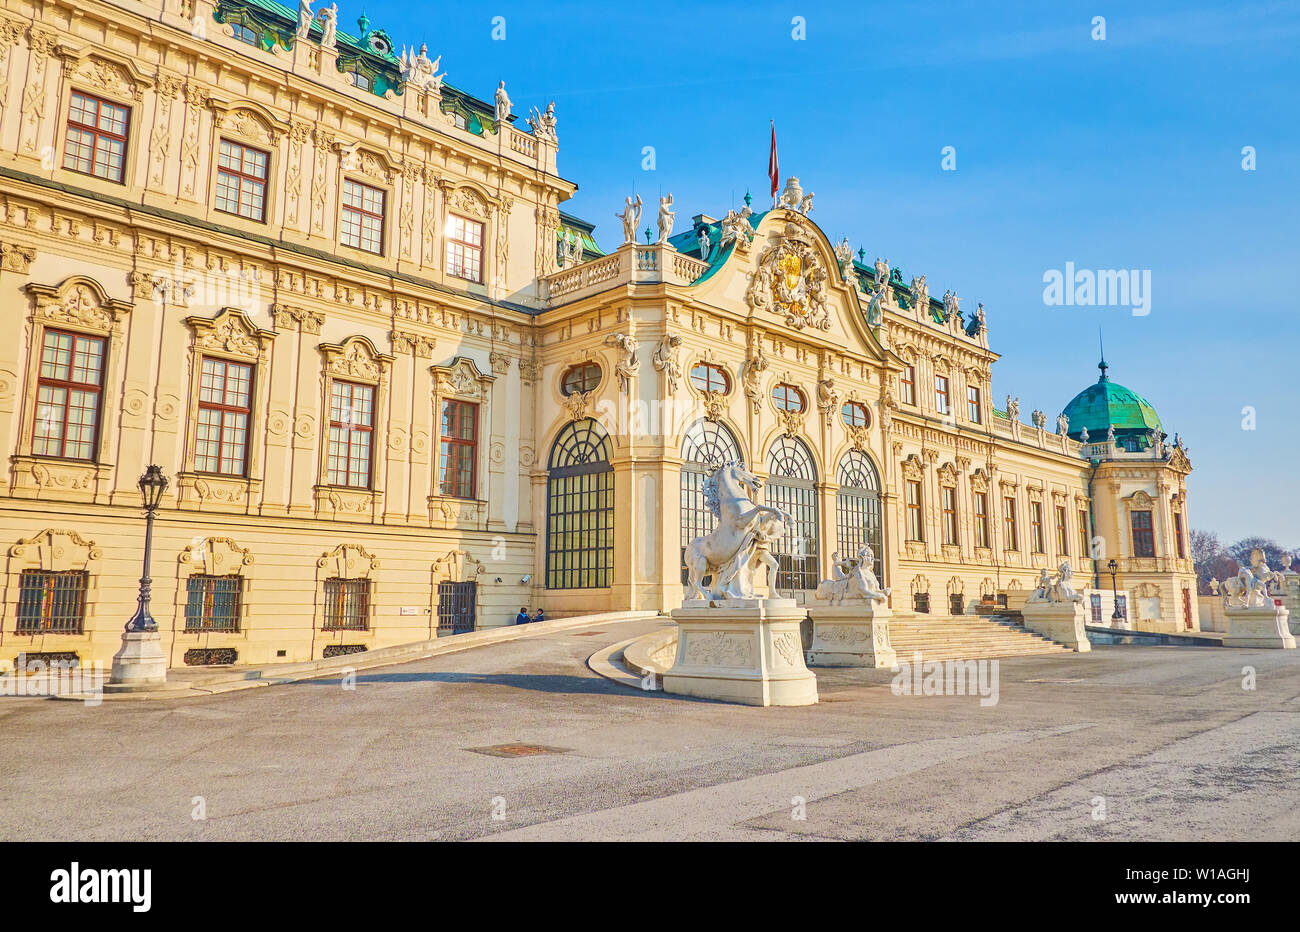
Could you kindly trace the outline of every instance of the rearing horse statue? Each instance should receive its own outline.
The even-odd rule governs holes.
[[[766,518],[778,519],[783,527],[776,527],[770,521],[764,530],[769,537],[777,536],[786,524],[793,523],[790,515],[779,509],[755,503],[753,499],[762,491],[762,480],[740,463],[730,462],[719,467],[704,483],[706,505],[719,520],[716,529],[708,535],[695,538],[686,549],[684,561],[688,571],[686,599],[747,599],[754,598],[751,561],[759,523]],[[703,584],[705,577],[711,577],[707,590]]]

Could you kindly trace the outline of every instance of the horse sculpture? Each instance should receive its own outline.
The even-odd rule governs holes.
[[[720,467],[704,481],[705,504],[718,519],[718,525],[710,535],[695,538],[686,549],[684,560],[688,573],[686,599],[752,599],[755,550],[761,535],[765,543],[779,536],[793,520],[789,514],[779,509],[755,503],[754,498],[762,491],[762,480],[740,463],[730,462]],[[771,564],[758,553],[759,563]],[[711,580],[707,589],[703,584],[706,577]]]
[[[1220,583],[1219,590],[1223,597],[1223,607],[1267,607],[1272,603],[1267,589],[1270,582],[1283,583],[1284,574],[1269,569],[1261,550],[1255,548],[1251,555],[1251,567],[1241,567],[1237,575]]]

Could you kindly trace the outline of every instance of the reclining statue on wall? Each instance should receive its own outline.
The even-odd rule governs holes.
[[[1041,569],[1039,585],[1026,601],[1035,603],[1080,603],[1084,601],[1083,595],[1075,590],[1071,584],[1072,570],[1068,562],[1061,563],[1055,576],[1047,569]]]
[[[827,601],[832,605],[841,604],[847,599],[854,602],[886,602],[892,589],[881,587],[872,568],[875,560],[873,548],[868,545],[860,549],[856,558],[841,559],[838,553],[832,554],[832,578],[820,582],[815,594],[816,599]]]
[[[753,572],[756,563],[771,566],[760,551],[783,533],[786,526],[793,523],[791,516],[780,509],[758,504],[754,500],[762,490],[762,480],[740,463],[730,462],[720,467],[704,481],[705,504],[718,519],[718,525],[711,534],[695,538],[686,549],[684,560],[688,573],[686,599],[754,599]],[[705,577],[709,578],[709,587],[704,586]]]

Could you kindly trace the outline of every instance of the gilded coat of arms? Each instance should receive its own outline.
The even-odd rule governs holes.
[[[789,222],[779,243],[768,247],[759,254],[746,299],[753,310],[763,309],[784,316],[786,324],[795,329],[809,327],[824,330],[830,330],[829,314],[825,302],[826,270],[812,244],[802,236],[802,232],[796,224]]]

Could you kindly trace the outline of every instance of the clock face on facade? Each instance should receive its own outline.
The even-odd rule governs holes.
[[[372,51],[381,55],[387,55],[391,53],[391,46],[389,42],[381,36],[377,35],[372,35],[369,39],[369,45]]]

